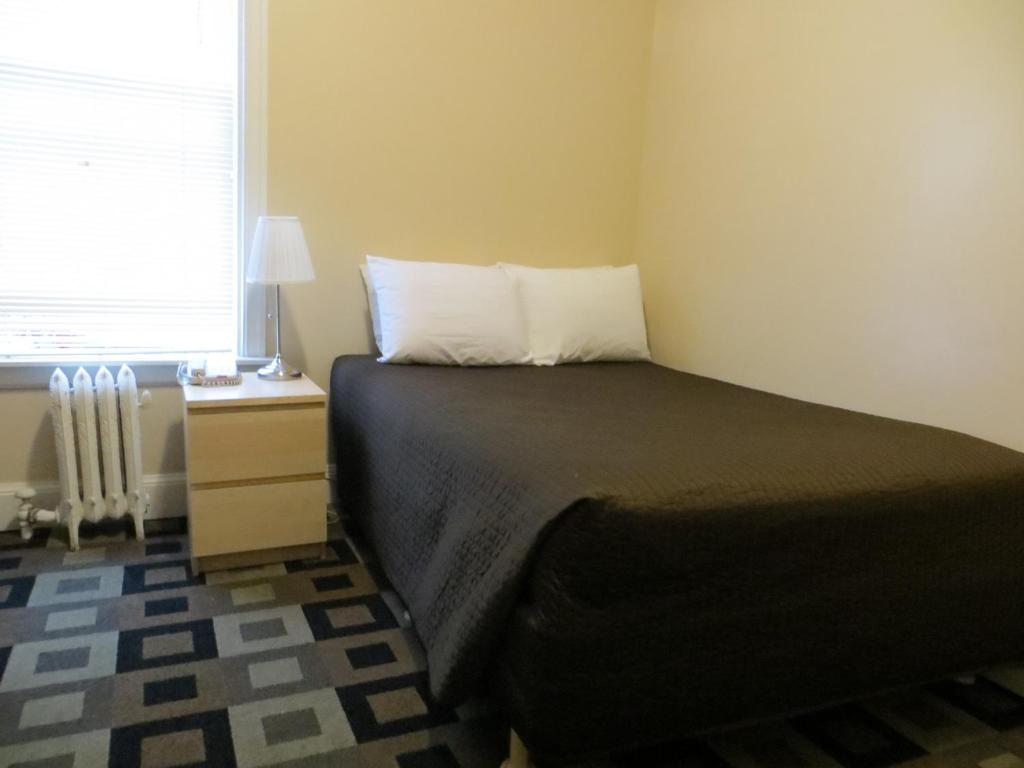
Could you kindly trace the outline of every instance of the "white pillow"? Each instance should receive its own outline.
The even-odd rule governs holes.
[[[516,281],[526,319],[532,361],[539,366],[570,362],[650,360],[644,318],[640,280],[637,266],[566,269],[542,269],[506,264],[500,264]]]
[[[504,365],[529,363],[529,351],[525,324],[513,281],[502,268],[438,263],[401,261],[367,256],[367,268],[376,298],[380,330],[380,361],[394,363],[420,363],[458,365]]]
[[[382,349],[382,337],[380,327],[379,312],[375,290],[366,265],[360,265],[360,271],[366,292],[373,333],[378,351]]]

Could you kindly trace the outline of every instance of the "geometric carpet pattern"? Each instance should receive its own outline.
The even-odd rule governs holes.
[[[0,766],[130,767],[211,766],[391,766],[405,768],[498,765],[504,743],[500,721],[481,703],[452,710],[434,705],[428,693],[424,656],[396,599],[378,586],[339,528],[333,528],[326,560],[289,562],[196,576],[191,572],[183,520],[148,522],[146,542],[136,542],[120,523],[82,528],[82,549],[76,553],[43,529],[26,545],[16,533],[0,533]]]
[[[481,700],[453,709],[436,706],[429,696],[423,651],[396,596],[390,591],[367,552],[332,525],[326,560],[289,562],[195,576],[191,571],[183,519],[147,521],[147,541],[136,542],[119,522],[82,527],[82,549],[75,553],[44,528],[25,544],[15,532],[0,532],[0,766],[87,768],[170,768],[174,766],[321,766],[405,768],[498,768],[507,747],[507,729],[495,707]],[[990,670],[970,684],[952,681],[889,694],[793,718],[588,763],[586,767],[635,766],[643,768],[1024,768],[1024,666]]]

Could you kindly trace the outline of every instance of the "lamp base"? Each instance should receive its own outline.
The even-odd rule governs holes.
[[[271,363],[257,370],[258,378],[273,380],[288,380],[297,378],[303,375],[301,371],[290,366],[281,359],[280,354],[276,354]]]

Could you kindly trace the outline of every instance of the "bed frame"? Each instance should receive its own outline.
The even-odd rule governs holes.
[[[533,764],[530,758],[528,750],[514,729],[510,729],[510,738],[509,757],[502,763],[501,768],[533,768]]]

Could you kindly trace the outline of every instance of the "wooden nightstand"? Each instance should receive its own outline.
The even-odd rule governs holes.
[[[244,373],[242,385],[221,387],[184,386],[186,460],[188,477],[188,512],[193,572],[322,556],[326,537],[326,394],[305,375],[299,380],[281,382],[260,380],[255,373]]]

